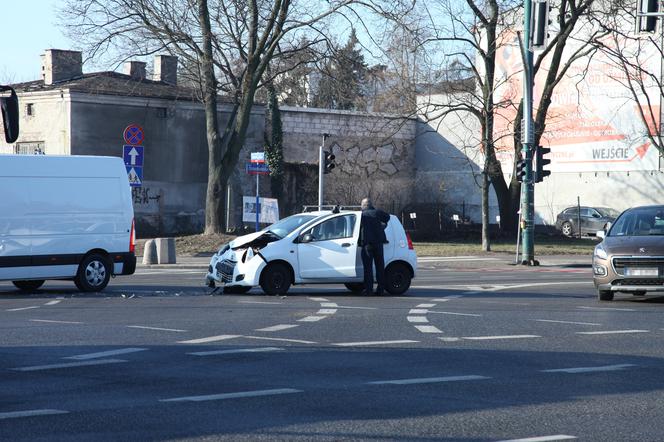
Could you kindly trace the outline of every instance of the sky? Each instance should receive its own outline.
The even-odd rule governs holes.
[[[0,14],[2,21],[0,28],[0,83],[14,83],[40,79],[41,63],[40,55],[44,53],[45,49],[53,48],[62,49],[74,49],[74,43],[66,37],[57,25],[58,21],[56,8],[64,5],[64,0],[0,0]]]

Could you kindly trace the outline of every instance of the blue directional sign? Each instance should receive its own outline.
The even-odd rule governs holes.
[[[246,172],[251,175],[265,175],[270,173],[269,167],[268,167],[267,163],[254,163],[250,162],[246,164]]]
[[[143,168],[139,166],[126,166],[127,173],[129,181],[130,187],[138,187],[142,186],[143,178]]]
[[[144,146],[124,145],[123,148],[123,156],[124,162],[126,166],[143,167],[144,161]]]

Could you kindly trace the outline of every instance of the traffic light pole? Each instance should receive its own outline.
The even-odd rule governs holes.
[[[532,0],[524,0],[524,38],[522,44],[522,48],[524,63],[523,92],[522,154],[525,161],[525,174],[521,189],[522,245],[522,265],[537,265],[534,256],[534,180],[533,165],[534,141],[533,102],[533,52],[531,46],[531,34]]]
[[[324,161],[325,163],[324,154],[324,147],[322,144],[319,148],[319,180],[318,185],[319,183],[318,190],[318,210],[320,211],[322,210],[323,200],[324,178]]]

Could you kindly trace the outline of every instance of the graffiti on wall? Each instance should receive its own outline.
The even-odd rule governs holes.
[[[135,211],[142,213],[159,213],[159,208],[163,193],[162,189],[156,188],[158,189],[147,187],[132,187],[132,199]]]

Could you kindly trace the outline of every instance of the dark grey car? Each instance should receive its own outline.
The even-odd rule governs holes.
[[[569,237],[579,233],[586,234],[595,235],[597,231],[604,230],[608,223],[612,222],[618,217],[620,213],[614,209],[603,207],[595,207],[581,206],[579,211],[579,207],[575,206],[564,209],[557,217],[556,222],[556,228],[564,235]]]

